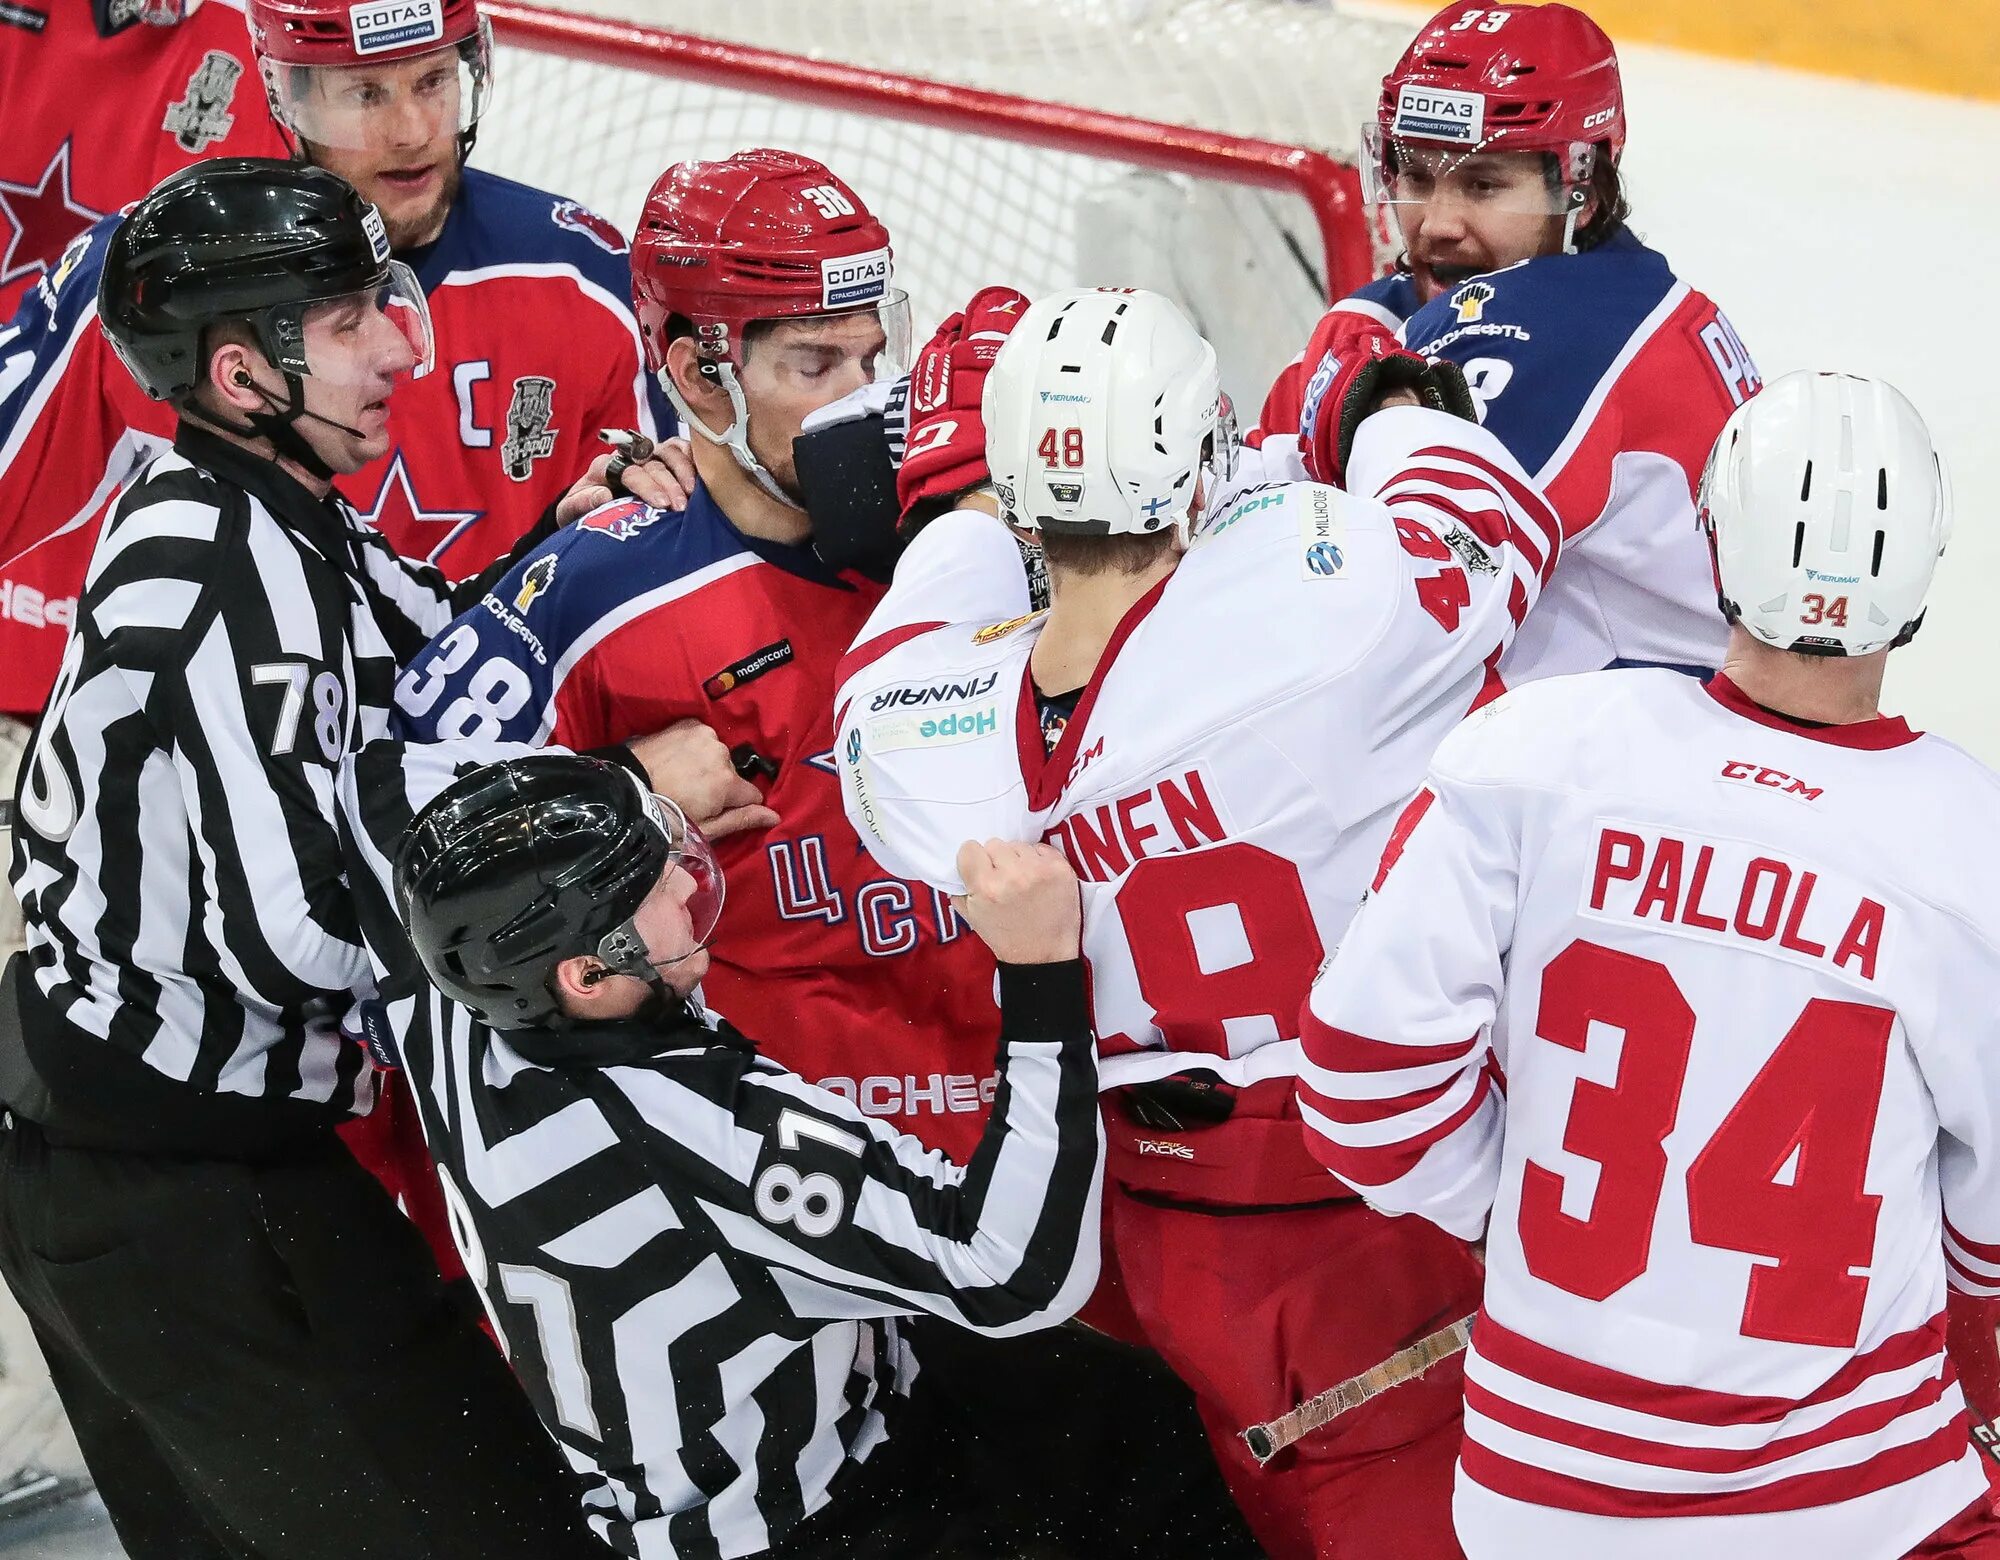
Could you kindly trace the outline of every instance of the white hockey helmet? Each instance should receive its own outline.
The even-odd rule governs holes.
[[[1698,493],[1698,514],[1710,537],[1723,615],[1769,645],[1810,654],[1863,655],[1907,642],[1921,622],[1926,593],[1951,531],[1949,482],[1921,416],[1903,395],[1885,383],[1830,372],[1794,371],[1773,381],[1730,416],[1709,458]]]
[[[1232,463],[1234,430],[1221,389],[1215,351],[1174,303],[1157,293],[1128,289],[1072,289],[1032,303],[1010,334],[986,380],[983,399],[989,466],[1004,518],[1023,529],[1084,535],[1153,534],[1177,525],[1185,541],[1200,471],[1213,456]]]

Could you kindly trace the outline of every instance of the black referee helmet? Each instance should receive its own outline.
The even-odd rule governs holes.
[[[610,762],[578,755],[540,754],[485,766],[455,781],[419,814],[397,850],[395,893],[404,924],[434,985],[498,1030],[558,1026],[564,1021],[549,979],[561,960],[580,955],[603,957],[616,968],[625,960],[606,956],[605,943],[621,933],[681,850],[672,819],[629,772]]]
[[[391,278],[391,255],[381,216],[343,178],[314,165],[275,159],[238,157],[201,161],[167,178],[131,210],[109,241],[99,287],[99,314],[105,334],[143,389],[155,400],[179,401],[203,381],[203,332],[222,321],[241,321],[253,331],[266,358],[287,375],[306,374],[303,316],[308,305],[384,286]]]

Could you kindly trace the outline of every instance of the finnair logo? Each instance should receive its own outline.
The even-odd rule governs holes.
[[[365,56],[432,43],[442,43],[444,33],[443,0],[366,0],[349,8],[350,26],[356,53]]]

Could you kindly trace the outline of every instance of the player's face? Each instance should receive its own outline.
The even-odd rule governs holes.
[[[749,412],[748,437],[753,454],[787,494],[800,498],[792,449],[806,416],[873,381],[887,342],[882,324],[873,309],[850,314],[778,323],[748,346],[738,376]]]
[[[461,180],[457,141],[461,125],[462,84],[457,49],[445,48],[416,58],[372,66],[313,68],[299,111],[301,129],[313,161],[344,178],[381,211],[392,247],[401,251],[435,239]]]
[[[664,981],[682,998],[692,993],[709,968],[710,954],[705,947],[695,947],[697,936],[691,903],[698,891],[697,880],[678,864],[668,870],[632,919]]]
[[[389,446],[389,400],[398,382],[414,369],[418,358],[409,338],[371,294],[359,294],[318,306],[307,313],[304,323],[306,358],[314,370],[302,378],[305,409],[328,421],[302,417],[293,425],[336,473],[353,472],[385,453]]]
[[[1487,153],[1470,156],[1404,151],[1396,174],[1394,211],[1403,235],[1413,275],[1424,302],[1474,276],[1562,250],[1564,222],[1552,214],[1544,154],[1537,152]]]

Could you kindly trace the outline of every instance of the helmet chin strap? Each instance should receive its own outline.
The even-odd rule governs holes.
[[[729,449],[740,465],[767,494],[788,507],[803,512],[803,506],[782,488],[749,448],[747,440],[748,411],[744,396],[730,364],[723,362],[704,366],[714,368],[716,378],[729,396],[734,417],[732,423],[720,433],[711,429],[697,417],[675,383],[669,370],[663,366],[658,372],[659,383],[685,425],[712,444]]]
[[[336,473],[294,426],[300,417],[310,418],[358,440],[365,437],[359,430],[305,408],[303,377],[287,370],[284,374],[289,402],[279,403],[266,386],[252,379],[247,384],[264,400],[266,410],[246,414],[242,423],[232,423],[203,409],[190,400],[183,409],[185,415],[238,436],[267,439],[277,454],[292,461],[319,481],[331,482]]]

